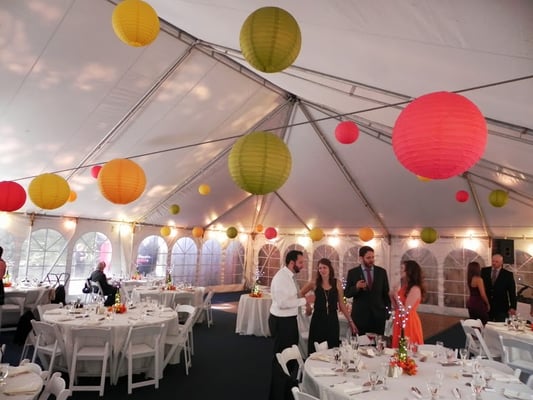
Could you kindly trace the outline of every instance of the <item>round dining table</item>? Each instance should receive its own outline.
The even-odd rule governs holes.
[[[393,349],[387,349],[383,355],[378,356],[367,348],[360,348],[359,370],[351,369],[344,375],[337,367],[332,349],[314,353],[305,361],[301,387],[303,391],[324,400],[343,400],[355,398],[373,400],[389,400],[391,396],[402,399],[414,400],[421,399],[430,399],[427,383],[438,380],[440,384],[439,399],[475,399],[470,385],[472,378],[472,361],[468,360],[464,366],[459,362],[441,362],[431,354],[423,353],[414,358],[417,365],[417,373],[413,375],[403,374],[397,377],[387,377],[384,385],[380,380],[372,391],[369,382],[369,372],[374,371],[380,371],[383,365],[388,365]],[[506,397],[527,400],[533,399],[533,390],[513,376],[493,367],[483,366],[483,369],[490,370],[492,377],[487,388],[481,394],[481,400],[494,400]]]
[[[189,304],[198,307],[202,306],[205,289],[204,287],[195,287],[188,289],[181,289],[169,290],[162,286],[152,286],[148,287],[144,286],[133,288],[132,295],[132,299],[134,303],[139,302],[146,298],[151,298],[156,299],[159,304],[174,308],[176,304]]]
[[[258,297],[253,297],[248,294],[243,294],[240,296],[237,313],[235,332],[242,335],[270,336],[268,321],[272,299],[270,295],[265,293]]]
[[[44,383],[41,375],[35,372],[28,366],[10,366],[8,369],[8,375],[4,383],[0,388],[0,399],[21,400],[32,400],[37,398],[40,393]]]
[[[116,384],[118,378],[126,373],[124,364],[120,368],[119,363],[124,345],[127,338],[130,327],[138,325],[165,325],[161,342],[164,343],[167,330],[174,330],[179,321],[176,311],[167,307],[155,307],[151,304],[141,303],[123,313],[113,313],[106,310],[101,314],[87,308],[83,308],[71,310],[64,309],[55,309],[45,312],[42,319],[47,322],[58,325],[63,336],[67,358],[66,362],[68,367],[72,358],[74,342],[72,332],[74,328],[83,327],[110,327],[112,332],[110,372],[110,379],[112,384]],[[94,372],[96,377],[100,375],[100,370],[92,371],[85,372]],[[171,362],[177,363],[178,359]]]

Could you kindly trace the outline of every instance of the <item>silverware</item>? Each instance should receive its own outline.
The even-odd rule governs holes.
[[[461,399],[461,394],[458,388],[453,388],[452,391],[453,396],[457,399]]]
[[[411,387],[411,393],[416,397],[420,399],[422,398],[422,394],[420,390],[416,387]]]

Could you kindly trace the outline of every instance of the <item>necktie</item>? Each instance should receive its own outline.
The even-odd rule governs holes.
[[[369,290],[370,289],[372,288],[373,281],[371,272],[371,268],[367,267],[365,268],[366,274],[366,279]]]
[[[498,276],[498,270],[495,268],[493,268],[491,274],[491,278],[492,284],[494,284]]]

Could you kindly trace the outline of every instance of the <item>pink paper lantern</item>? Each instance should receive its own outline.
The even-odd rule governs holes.
[[[0,211],[10,212],[15,211],[19,209],[25,204],[27,196],[26,192],[22,186],[16,182],[12,181],[2,181],[0,184]]]
[[[354,142],[358,139],[359,133],[359,128],[354,122],[350,121],[343,121],[336,126],[335,132],[335,136],[338,142],[345,144],[350,144]]]
[[[466,98],[458,94],[446,92],[436,92],[421,96],[409,104],[401,113],[396,121],[393,131],[392,140],[394,153],[401,164],[407,169],[417,175],[433,179],[446,179],[461,174],[470,168],[481,158],[486,146],[488,133],[485,119],[476,105]]]
[[[99,174],[102,167],[103,166],[98,165],[91,167],[91,174],[93,178],[97,179]]]
[[[270,227],[266,229],[264,234],[266,239],[270,240],[276,238],[277,234],[276,228]]]
[[[468,191],[460,190],[456,192],[456,200],[461,203],[468,201],[469,197]]]

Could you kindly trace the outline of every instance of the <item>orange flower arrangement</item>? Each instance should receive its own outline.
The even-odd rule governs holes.
[[[118,314],[125,313],[127,310],[127,306],[126,308],[125,304],[116,304],[107,308],[108,311],[110,312],[114,312]]]
[[[390,360],[390,366],[395,367],[400,367],[403,371],[405,373],[408,375],[416,375],[417,371],[417,366],[416,362],[412,358],[408,356],[403,360],[399,358],[398,354],[395,354]]]

